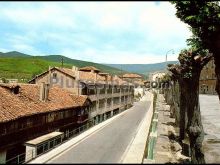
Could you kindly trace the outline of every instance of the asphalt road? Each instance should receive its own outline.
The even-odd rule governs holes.
[[[205,157],[206,163],[220,163],[220,103],[217,95],[200,95],[200,105],[202,120],[203,127],[204,129],[205,135],[203,143],[203,149]]]
[[[133,108],[128,109],[126,113],[112,121],[112,122],[99,131],[93,134],[88,138],[84,140],[66,152],[54,158],[46,163],[119,163],[129,144],[133,139],[136,133],[138,127],[145,115],[148,110],[150,105],[149,101],[144,100],[134,104]]]

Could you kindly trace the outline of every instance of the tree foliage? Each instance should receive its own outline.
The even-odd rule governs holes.
[[[186,42],[194,48],[196,48],[200,50],[205,49],[209,49],[209,51],[213,53],[219,46],[217,41],[216,43],[216,39],[219,39],[220,27],[220,6],[218,1],[214,1],[212,2],[200,0],[201,1],[171,1],[172,4],[174,4],[177,10],[176,15],[180,20],[189,25],[193,35],[190,39],[186,40],[188,41]]]

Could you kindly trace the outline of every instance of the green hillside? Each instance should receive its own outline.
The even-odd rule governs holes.
[[[107,73],[119,75],[124,73],[126,73],[126,71],[122,70],[122,71],[119,69],[109,66],[101,64],[90,62],[79,60],[72,59],[61,55],[51,55],[47,56],[35,56],[37,57],[45,60],[50,61],[61,63],[62,57],[64,62],[64,63],[69,64],[76,66],[80,68],[80,67],[89,66],[93,66],[99,69],[103,72],[107,72]]]
[[[148,75],[150,73],[157,71],[165,71],[167,67],[167,64],[175,64],[179,62],[177,61],[169,61],[165,62],[150,64],[103,64],[106,65],[120,69],[118,68],[120,68],[129,72],[135,72],[141,74]]]
[[[33,57],[26,58],[22,57],[13,57],[11,58],[0,58],[0,78],[9,78],[14,79],[12,78],[21,79],[25,79],[29,80],[34,76],[39,73],[43,72],[49,68],[49,66],[60,66],[60,63],[52,62],[51,62]],[[71,68],[71,65],[67,64],[64,64],[65,67],[67,67]]]
[[[14,57],[31,57],[31,56],[26,54],[15,51],[10,51],[12,52],[8,52],[4,53],[0,52],[0,57],[9,57],[7,58]]]
[[[64,67],[71,68],[72,68],[73,65],[79,67],[89,66],[93,66],[101,70],[101,72],[107,72],[107,73],[119,75],[120,74],[126,73],[126,72],[119,69],[104,65],[95,63],[71,59],[64,56],[59,55],[39,56],[32,56],[18,52],[14,51],[13,52],[1,53],[0,51],[0,78],[13,79],[19,79],[19,81],[22,79],[26,79],[25,82],[26,82],[32,78],[36,75],[45,71],[49,68],[49,66],[53,67],[54,66],[60,67],[61,65],[61,59],[63,58],[64,63]]]

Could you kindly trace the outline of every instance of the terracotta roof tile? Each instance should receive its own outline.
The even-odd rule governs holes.
[[[72,69],[66,68],[56,68],[59,70],[62,72],[63,72],[73,77],[75,77],[75,73]]]
[[[73,95],[69,92],[66,90],[62,89],[57,86],[53,86],[49,91],[48,101],[44,102],[39,100],[40,91],[40,87],[39,85],[31,84],[19,84],[20,88],[19,94],[13,94],[7,87],[0,85],[0,123],[16,119],[21,117],[28,116],[40,113],[43,113],[55,111],[63,109],[72,108],[82,106],[86,103],[87,97],[88,96],[81,96]]]
[[[96,71],[100,71],[100,70],[92,66],[85,66],[87,67],[83,67],[78,70],[83,71],[89,71],[93,70]]]

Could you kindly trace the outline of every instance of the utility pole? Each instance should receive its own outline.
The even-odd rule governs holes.
[[[122,63],[121,65],[121,77],[122,75]],[[122,77],[122,79],[123,79],[123,78]]]
[[[62,56],[61,61],[61,65],[63,69],[63,64],[64,60]]]
[[[174,55],[174,51],[175,50],[171,49],[168,51],[167,50],[165,62],[167,63],[167,56],[168,52],[173,51],[172,52]]]

